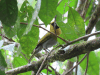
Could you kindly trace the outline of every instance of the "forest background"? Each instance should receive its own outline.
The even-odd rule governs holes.
[[[98,0],[11,0],[0,0],[0,18],[1,22],[0,29],[0,74],[3,75],[40,75],[62,75],[91,75],[100,75],[100,49],[99,51],[100,45],[100,17],[99,19],[100,13],[100,1]],[[50,32],[50,31],[46,29],[53,20],[55,20],[57,24],[61,29],[62,30],[62,34],[61,35],[57,37],[58,44],[51,48],[49,49],[53,49],[48,53],[46,53],[43,50],[35,56],[32,60],[33,62],[29,64],[29,60],[31,57],[31,52],[33,51],[42,35],[41,30],[41,29],[45,31],[46,32]],[[92,39],[89,39],[90,36],[93,36]]]

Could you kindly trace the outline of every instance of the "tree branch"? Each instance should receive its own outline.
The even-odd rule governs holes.
[[[90,34],[93,28],[97,22],[100,15],[100,5],[98,5],[95,10],[91,17],[87,28],[86,29],[86,34]]]
[[[10,39],[2,34],[0,34],[0,36],[4,37],[5,38],[10,41],[15,42],[14,40]]]
[[[100,31],[96,31],[98,32],[95,32],[91,34],[90,34],[80,37],[79,38],[72,41],[71,41],[65,45],[64,44],[64,48],[68,45],[72,44],[79,41],[83,39],[89,38],[91,36],[95,35],[100,34]]]
[[[83,11],[82,10],[81,16],[84,20],[85,18],[85,16],[88,9],[90,3],[89,0],[85,0]]]
[[[61,75],[67,75],[76,67],[86,58],[87,54],[79,61],[81,62],[79,62],[67,72],[66,71]]]
[[[77,65],[75,70],[75,75],[77,75],[78,65]],[[79,58],[79,56],[77,56],[77,59],[76,64],[77,64],[78,64]]]
[[[84,54],[90,51],[92,51],[96,49],[100,48],[100,37],[98,38],[97,38],[93,40],[81,43],[70,46],[70,48],[65,50],[59,50],[57,53],[53,54],[52,55],[48,57],[46,61],[50,62],[53,62],[58,60],[61,61],[66,61],[64,60],[69,59],[79,55]],[[43,56],[40,60],[32,64],[30,64],[16,68],[6,72],[6,74],[11,74],[9,75],[13,74],[17,74],[29,71],[33,70],[34,72],[38,72],[37,71],[39,68],[44,59]],[[45,62],[43,65],[44,68],[47,64],[47,62]],[[65,51],[65,53],[63,53],[63,54],[59,52],[60,51]]]
[[[85,73],[84,75],[86,75],[88,68],[88,67],[89,55],[90,52],[88,52],[87,55],[87,63]]]

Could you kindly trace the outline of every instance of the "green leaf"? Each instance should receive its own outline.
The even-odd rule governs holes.
[[[73,40],[85,34],[85,26],[83,20],[79,14],[78,15],[78,11],[77,13],[74,9],[71,8],[69,11],[68,16],[69,14],[68,19],[68,23],[66,23],[66,24],[62,22],[62,14],[61,14],[58,12],[56,12],[57,18],[56,16],[56,21],[62,32],[63,33],[59,36],[66,40]],[[58,40],[60,44],[64,44],[65,42],[58,38]],[[74,15],[74,17],[70,11],[71,11],[71,10],[75,13]],[[75,15],[76,15],[76,16],[75,17]],[[76,20],[76,18],[77,18],[77,19]]]
[[[18,0],[9,1],[11,0],[1,0],[0,3],[0,19],[2,23],[4,31],[8,38],[9,38],[13,37],[16,33],[16,30],[14,26],[16,22],[18,14],[17,1]]]
[[[6,75],[5,72],[5,71],[0,70],[0,74],[2,75]]]
[[[100,22],[99,20],[96,24],[96,30],[99,31],[100,31]],[[100,34],[95,35],[98,37],[100,36]]]
[[[36,0],[32,0],[31,2],[32,4],[33,9],[34,8],[37,2]],[[33,1],[33,2],[32,3],[32,1]]]
[[[36,17],[36,21],[35,19],[34,24],[39,25],[38,19]]]
[[[86,26],[88,26],[89,22],[89,19],[85,22]]]
[[[74,37],[72,36],[76,33],[74,31],[68,23],[66,23],[66,24],[62,22],[62,14],[61,14],[58,12],[56,12],[57,15],[56,20],[57,24],[60,28],[62,32],[63,33],[59,36],[66,40],[74,39],[76,35]],[[58,38],[58,42],[61,44],[64,44],[65,42]]]
[[[63,26],[67,26],[62,22],[62,14],[57,11],[56,12],[56,16],[57,14],[56,19],[57,25],[59,26],[62,32],[63,33],[59,36],[61,37],[66,40],[67,40],[66,37],[66,27]],[[66,43],[65,42],[58,38],[57,39],[60,44]],[[64,29],[63,30],[63,28],[64,28]]]
[[[69,0],[69,5],[70,7],[74,7],[74,10],[77,6],[78,0]]]
[[[89,8],[88,9],[85,17],[89,17],[93,12],[92,9],[93,11],[93,6],[94,0],[90,0]]]
[[[11,38],[16,35],[16,27],[14,26],[7,26],[3,24],[3,28],[5,33],[8,38]]]
[[[29,54],[33,51],[37,44],[39,35],[39,28],[34,26],[33,26],[31,30],[28,34],[23,35],[20,39],[19,42],[22,48],[22,49],[25,53],[28,58],[29,56]]]
[[[24,57],[15,57],[12,63],[13,63],[14,68],[25,65],[28,63]]]
[[[97,53],[98,61],[100,64],[100,53],[99,49]]]
[[[21,38],[24,33],[27,26],[24,24],[18,24],[20,25],[17,30],[17,35],[19,39]]]
[[[64,69],[60,68],[59,71],[59,72],[61,75],[64,71]]]
[[[62,14],[63,14],[68,11],[69,7],[68,9],[68,0],[62,0],[58,7],[57,8],[58,11]],[[65,3],[67,6],[65,8]]]
[[[57,8],[58,11],[62,14],[66,13],[68,11],[69,7],[68,6],[76,8],[78,0],[62,0],[58,7]]]
[[[47,72],[46,68],[45,70],[44,68],[41,72],[46,74]]]
[[[54,18],[56,14],[56,10],[58,2],[58,0],[42,0],[41,5],[40,11],[39,14],[39,18],[43,21],[45,25],[49,24],[53,18]]]
[[[97,56],[96,56],[95,52],[91,52],[89,55],[88,70],[87,71],[88,75],[99,75],[99,65]],[[85,58],[80,65],[83,70],[84,72],[86,68],[86,65],[87,59]],[[80,55],[79,58],[82,59],[84,55]]]
[[[20,20],[21,22],[25,22],[30,21],[30,20],[32,17],[32,13],[34,10],[32,6],[30,5],[28,1],[24,1],[21,7],[19,12]]]
[[[63,22],[57,22],[58,26],[61,28],[62,34],[59,36],[66,40],[72,40],[76,38],[78,36],[74,34],[76,33],[74,31],[68,23],[64,24]],[[58,41],[61,43],[59,44],[64,44],[65,42],[58,38]]]
[[[1,0],[0,3],[0,20],[2,21],[3,25],[9,26],[13,26],[15,23],[17,19],[18,13],[17,0],[11,0],[13,1],[9,0]]]
[[[68,22],[70,26],[75,33],[73,36],[74,38],[75,39],[81,36],[85,35],[85,27],[84,22],[82,18],[77,11],[76,11],[70,7],[69,6],[68,18]],[[72,38],[71,40],[73,40]]]
[[[18,38],[22,38],[21,37],[24,33],[27,27],[27,25],[25,24],[20,24],[21,23],[19,22],[24,22],[25,23],[29,22],[32,17],[32,13],[34,10],[32,6],[30,6],[29,2],[25,0],[22,5],[19,12],[18,22],[16,23],[20,23],[18,24],[17,25],[17,32]]]
[[[25,33],[27,33],[31,30],[32,26],[34,23],[38,15],[40,8],[41,4],[41,0],[38,0],[34,10],[34,13],[32,10],[33,14],[32,12],[32,16],[29,21],[26,29]]]
[[[4,71],[6,70],[4,69],[8,66],[7,65],[3,56],[0,50],[0,74],[2,75],[6,75]]]
[[[51,69],[49,69],[53,72],[48,72],[49,75],[55,75],[55,71]],[[44,69],[40,72],[47,74],[47,69]]]

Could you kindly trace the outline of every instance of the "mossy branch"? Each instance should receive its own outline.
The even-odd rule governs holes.
[[[84,54],[90,51],[96,50],[96,49],[100,48],[100,37],[97,38],[93,40],[81,43],[73,45],[72,45],[67,49],[65,50],[58,50],[58,52],[49,56],[46,61],[51,62],[53,62],[58,60],[59,61],[66,61],[64,60],[69,59],[79,55]],[[34,70],[32,71],[37,72],[41,64],[44,59],[43,56],[39,61],[35,62],[32,64],[30,64],[16,68],[9,71],[6,71],[6,73],[7,75],[16,74],[22,73],[25,72],[30,71]],[[47,62],[45,62],[42,69],[47,65]],[[61,52],[63,51],[63,53]]]

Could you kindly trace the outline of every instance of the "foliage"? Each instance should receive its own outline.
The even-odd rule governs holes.
[[[12,39],[16,42],[14,43],[21,44],[17,46],[13,45],[16,47],[14,48],[10,45],[9,47],[13,48],[12,51],[12,52],[8,49],[5,50],[4,46],[5,48],[4,42],[2,43],[0,43],[0,74],[5,75],[5,69],[7,66],[7,70],[10,70],[11,66],[9,63],[13,64],[13,68],[19,67],[25,65],[27,65],[29,59],[32,52],[35,48],[38,42],[39,38],[39,28],[32,25],[37,25],[38,27],[40,23],[40,19],[45,25],[45,26],[49,26],[48,25],[55,17],[56,15],[56,21],[57,25],[61,28],[62,32],[63,33],[59,36],[62,38],[68,41],[71,41],[76,39],[80,37],[85,35],[85,23],[87,26],[89,22],[89,18],[84,24],[84,21],[82,17],[80,16],[79,12],[74,9],[76,9],[78,4],[78,0],[24,0],[23,2],[18,0],[11,0],[13,1],[7,0],[0,0],[0,20],[3,26],[2,31],[0,29],[0,34],[6,34],[4,35],[8,38],[5,39]],[[95,52],[91,52],[89,56],[89,64],[87,74],[90,75],[99,75],[100,68],[99,70],[99,68],[100,52],[97,52],[97,55]],[[89,15],[93,13],[92,11],[94,7],[93,6],[93,0],[90,1],[90,5],[86,13],[85,18],[85,19],[91,16]],[[60,63],[60,62],[57,63],[60,68],[59,69],[58,71],[61,75],[64,71],[63,67],[61,66],[66,67],[67,60],[65,61]],[[81,70],[81,74],[84,74],[86,67],[86,59],[80,64]],[[65,44],[65,42],[58,38],[58,42],[60,45]],[[99,23],[100,25],[100,21],[98,21],[96,27],[97,31],[100,30]],[[18,74],[21,75],[31,75],[31,71],[29,72]],[[53,72],[49,72],[48,74],[54,75],[55,73],[54,69],[53,71],[49,66],[49,69]],[[43,69],[41,72],[45,74],[47,73],[47,71],[47,69]],[[83,55],[80,55],[79,58],[82,59]],[[9,57],[8,60],[10,61],[4,61],[7,60],[7,56]],[[0,40],[3,40],[1,36],[0,35]],[[68,16],[64,16],[65,13]],[[67,20],[67,21],[65,24],[64,21]],[[50,62],[51,66],[53,63],[51,64]],[[97,36],[99,36],[98,34]],[[9,42],[8,40],[7,42]],[[10,54],[11,52],[11,56]],[[74,60],[73,62],[75,62]],[[6,51],[7,50],[9,51]],[[37,59],[36,60],[37,62]]]

